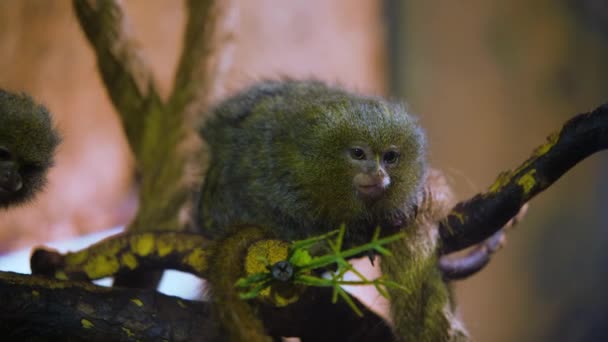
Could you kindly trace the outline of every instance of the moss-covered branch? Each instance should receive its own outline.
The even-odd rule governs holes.
[[[2,305],[0,312],[0,333],[5,340],[48,341],[203,341],[216,328],[210,318],[209,306],[205,302],[188,301],[149,290],[101,287],[89,283],[48,279],[44,277],[25,275],[0,271],[0,301]],[[261,306],[259,313],[272,336],[300,336],[318,340],[388,341],[393,337],[390,326],[381,318],[357,302],[365,314],[360,318],[344,303],[331,304],[332,290],[327,288],[311,288],[302,294],[302,301],[284,308]]]
[[[40,283],[50,292],[58,288],[78,286],[110,296],[114,289],[100,288],[87,284],[73,283],[74,280],[92,280],[120,274],[127,271],[172,268],[192,273],[202,277],[210,276],[214,279],[220,279],[219,287],[233,290],[221,291],[230,304],[222,307],[229,313],[242,309],[253,315],[250,321],[265,326],[256,331],[266,331],[276,336],[306,336],[315,340],[329,336],[350,336],[357,340],[364,338],[384,340],[392,334],[390,327],[385,321],[353,298],[335,303],[335,288],[314,286],[301,286],[303,280],[298,277],[298,272],[311,271],[317,266],[323,267],[333,263],[341,264],[346,262],[342,257],[361,252],[361,248],[341,251],[339,244],[344,230],[320,238],[292,243],[270,239],[272,233],[260,228],[247,226],[224,242],[207,241],[199,235],[172,232],[160,233],[128,233],[106,239],[86,249],[65,255],[41,249],[35,250],[31,262],[33,272],[65,280],[60,282],[33,277],[29,280],[25,276],[20,284],[27,288]],[[240,277],[258,277],[270,275],[266,294],[262,289],[251,302],[240,299],[235,284]],[[287,260],[297,268],[293,278],[283,279],[275,274],[273,265]],[[326,256],[311,257],[307,249],[318,243],[337,247]],[[401,235],[387,238],[376,238],[368,244],[369,249],[387,251],[382,247]],[[132,297],[126,298],[119,291],[115,297],[127,307],[134,302]],[[77,303],[72,302],[69,296],[63,302],[69,307],[61,310],[76,310]],[[238,321],[230,325],[237,332],[253,331],[240,326]],[[121,313],[121,306],[107,310],[117,315]],[[204,323],[210,325],[209,329],[219,329],[207,319]],[[319,315],[310,315],[310,311],[320,311]],[[22,320],[33,319],[27,313]],[[58,298],[65,295],[61,292],[55,292]],[[330,326],[334,327],[328,336],[327,330]],[[336,243],[329,239],[337,236]],[[104,327],[101,321],[94,324]],[[217,243],[221,244],[222,248],[216,248]],[[98,300],[104,300],[104,295]]]
[[[481,242],[492,235],[507,223],[512,217],[516,216],[522,206],[536,195],[544,190],[580,161],[592,154],[608,147],[608,103],[591,112],[578,115],[567,122],[560,131],[549,136],[546,143],[537,148],[531,157],[527,160],[517,169],[501,174],[487,192],[479,194],[468,200],[458,203],[440,225],[440,233],[443,245],[442,253],[446,254],[455,251],[461,250]]]
[[[209,328],[209,308],[205,303],[182,300],[178,298],[164,295],[151,290],[137,290],[100,287],[87,283],[69,282],[0,271],[0,301],[2,305],[0,312],[0,332],[4,340],[51,341],[197,341],[196,337],[204,336]]]
[[[207,106],[214,90],[220,86],[222,80],[221,76],[231,62],[231,47],[232,25],[234,25],[234,13],[236,9],[231,0],[187,0],[188,18],[184,40],[184,44],[178,66],[173,92],[169,101],[174,111],[182,111],[190,104],[194,103],[199,109]]]
[[[162,104],[154,86],[152,72],[145,64],[128,33],[128,24],[120,2],[112,0],[74,0],[74,9],[84,33],[94,49],[96,56],[99,70],[111,100],[120,114],[125,132],[133,151],[137,154],[141,145],[142,128],[149,112],[161,110]]]
[[[117,234],[80,251],[63,254],[43,248],[35,249],[30,261],[33,274],[66,280],[95,280],[135,271],[172,269],[190,273],[201,278],[223,279],[222,288],[239,288],[234,291],[235,297],[241,299],[258,299],[278,307],[285,306],[297,300],[302,287],[329,287],[334,290],[334,303],[338,293],[357,312],[358,308],[350,301],[350,297],[341,289],[340,285],[373,285],[385,295],[384,287],[399,287],[384,278],[367,279],[347,262],[347,258],[373,251],[387,257],[392,257],[387,245],[404,237],[402,233],[380,238],[380,229],[377,229],[371,242],[343,250],[342,242],[345,232],[345,227],[321,236],[290,243],[272,238],[272,232],[256,226],[242,227],[227,239],[216,241],[208,240],[198,234],[174,232],[134,233]],[[319,277],[312,272],[326,271],[327,268],[335,268],[334,277],[327,279]],[[355,273],[360,279],[355,281],[345,281],[342,276],[349,271]],[[311,250],[326,251],[324,255],[313,255]],[[280,272],[289,268],[289,272]]]
[[[174,269],[190,273],[200,277],[205,277],[214,243],[208,241],[198,234],[166,232],[158,233],[141,233],[123,234],[108,238],[80,251],[63,254],[44,249],[35,250],[30,261],[32,272],[36,274],[42,274],[59,279],[86,280],[95,280],[137,270],[151,270]]]
[[[146,231],[161,226],[166,230],[181,231],[189,229],[188,212],[190,208],[192,190],[202,178],[197,172],[202,163],[200,154],[201,146],[195,130],[195,121],[204,111],[213,93],[220,83],[220,79],[230,57],[229,41],[232,5],[230,1],[200,0],[187,1],[188,21],[174,88],[168,105],[164,104],[155,90],[152,72],[145,65],[127,32],[128,21],[119,2],[114,0],[74,0],[73,4],[81,26],[96,55],[100,73],[111,99],[122,119],[123,125],[136,160],[140,176],[140,209],[135,220],[129,227],[128,231]]]

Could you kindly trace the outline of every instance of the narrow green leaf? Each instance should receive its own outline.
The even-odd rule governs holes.
[[[347,302],[347,303],[356,314],[360,317],[364,316],[363,315],[363,314],[359,308],[357,306],[349,295],[345,291],[340,288],[339,293],[340,297]]]

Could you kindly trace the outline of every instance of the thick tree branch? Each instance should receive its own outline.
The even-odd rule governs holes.
[[[204,341],[217,328],[210,316],[209,306],[204,302],[188,301],[149,290],[101,287],[89,283],[48,279],[44,277],[25,275],[8,272],[0,272],[0,301],[3,305],[0,311],[0,334],[7,340],[38,341],[41,336],[46,341]],[[391,328],[384,320],[357,302],[366,315],[358,317],[345,302],[331,303],[332,291],[328,288],[308,288],[301,301],[284,309],[261,305],[258,310],[272,336],[303,336],[315,341],[337,339],[363,341],[384,341],[392,338]]]
[[[202,302],[185,301],[176,297],[167,296],[151,290],[138,290],[100,287],[87,283],[69,282],[7,272],[0,272],[0,301],[2,305],[0,312],[0,333],[5,340],[39,341],[42,336],[45,341],[196,341],[197,337],[205,336],[210,323],[208,305]]]
[[[441,223],[439,228],[443,246],[442,253],[446,254],[455,251],[461,250],[476,244],[491,236],[517,214],[523,205],[552,184],[577,163],[594,153],[608,147],[608,103],[591,112],[578,115],[567,122],[560,131],[551,135],[546,143],[536,149],[533,155],[516,170],[501,174],[495,182],[486,193],[479,194],[466,201],[458,203]]]
[[[161,110],[162,103],[154,87],[152,73],[141,58],[128,33],[126,20],[120,2],[112,0],[74,0],[74,9],[85,34],[95,51],[99,70],[111,100],[118,111],[122,120],[124,129],[133,152],[137,155],[140,147],[144,123],[149,112]]]
[[[253,275],[260,271],[254,266],[259,260],[276,261],[288,255],[289,244],[281,241],[267,239],[266,231],[252,227],[239,231],[242,233],[232,241],[222,241],[219,249],[214,248],[218,242],[205,240],[201,235],[170,232],[121,234],[101,241],[83,250],[65,255],[41,249],[35,251],[31,260],[33,273],[71,281],[62,284],[71,284],[75,280],[93,280],[139,270],[177,269],[204,277],[215,271],[214,279],[223,279],[219,284],[214,284],[223,288],[234,288],[234,284],[239,277]],[[276,336],[305,336],[314,340],[325,339],[329,336],[347,338],[362,341],[387,340],[392,334],[391,328],[384,320],[353,298],[355,305],[365,314],[360,318],[345,301],[332,304],[333,289],[329,287],[304,287],[280,281],[270,293],[298,293],[295,301],[286,306],[278,305],[272,301],[273,296],[267,297],[263,296],[247,301],[239,299],[237,290],[227,292],[234,296],[226,308],[227,312],[233,312],[239,308],[255,311],[254,322],[263,321],[266,333]],[[30,280],[23,279],[22,286],[43,281],[35,277]],[[229,327],[239,326],[238,332],[252,331],[232,322]],[[210,325],[209,329],[220,329],[220,324],[213,325],[208,318],[205,323]],[[46,282],[49,291],[56,287],[54,282]],[[122,297],[126,306],[130,301]],[[98,288],[104,291],[113,291],[106,288]],[[311,316],[311,311],[320,312]],[[64,294],[57,292],[58,298]]]

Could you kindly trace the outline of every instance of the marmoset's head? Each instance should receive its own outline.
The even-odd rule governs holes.
[[[412,208],[420,190],[425,171],[425,138],[414,118],[407,114],[402,106],[375,97],[361,97],[343,93],[334,94],[318,101],[311,99],[312,105],[304,110],[305,115],[316,117],[310,127],[302,128],[303,132],[299,137],[302,159],[299,166],[294,168],[302,187],[317,204],[320,211],[332,218],[347,222],[351,219],[366,216],[373,220],[381,216],[392,215],[399,211],[407,216]]]
[[[44,107],[37,104],[28,96],[13,94],[0,90],[0,207],[18,204],[31,199],[34,193],[41,189],[46,180],[46,172],[53,164],[53,159],[55,150],[60,141],[59,136],[53,126],[49,112]]]

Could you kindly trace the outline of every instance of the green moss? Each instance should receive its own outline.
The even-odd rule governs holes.
[[[132,300],[131,298],[131,302],[132,302],[139,307],[142,307],[144,304],[141,300],[137,298],[133,298]]]
[[[524,174],[517,180],[517,184],[521,186],[522,187],[524,192],[524,196],[527,196],[537,183],[535,178],[534,176],[537,170],[533,169]]]
[[[550,151],[553,147],[559,140],[560,133],[557,132],[552,134],[547,138],[547,142],[539,147],[534,151],[534,155],[538,157],[543,155]]]
[[[90,321],[86,319],[82,318],[80,322],[81,322],[82,327],[85,329],[90,329],[94,327],[94,324]]]
[[[488,191],[490,193],[496,193],[498,192],[512,180],[513,174],[512,172],[508,171],[506,172],[502,172],[498,177],[495,182],[491,185]]]
[[[68,278],[67,274],[63,271],[57,271],[55,274],[55,278],[59,280],[68,280]]]
[[[267,266],[283,260],[286,260],[288,256],[289,246],[288,242],[277,240],[262,240],[253,244],[249,248],[245,257],[244,268],[247,275],[251,275],[268,271]]]
[[[123,265],[124,265],[131,270],[133,270],[137,268],[139,264],[136,258],[133,254],[129,253],[126,253],[121,256],[121,261]]]
[[[172,240],[164,239],[158,239],[157,244],[156,242],[157,250],[157,254],[161,257],[165,256],[171,253],[175,250],[175,245]]]
[[[155,236],[152,234],[143,234],[132,237],[130,241],[131,250],[137,255],[142,256],[146,256],[150,254],[154,250],[155,242]]]
[[[125,327],[121,327],[122,331],[124,331],[127,336],[128,337],[130,338],[134,336],[135,334],[129,329]]]
[[[65,258],[65,261],[67,265],[78,265],[83,263],[89,256],[88,250],[84,250],[74,253],[68,253]]]
[[[116,256],[106,255],[98,255],[91,259],[84,265],[83,270],[86,274],[89,279],[98,279],[115,274],[119,270],[120,266]]]
[[[182,262],[185,264],[190,266],[196,273],[200,275],[208,269],[209,263],[209,251],[200,248],[196,248],[189,253],[183,258]]]

